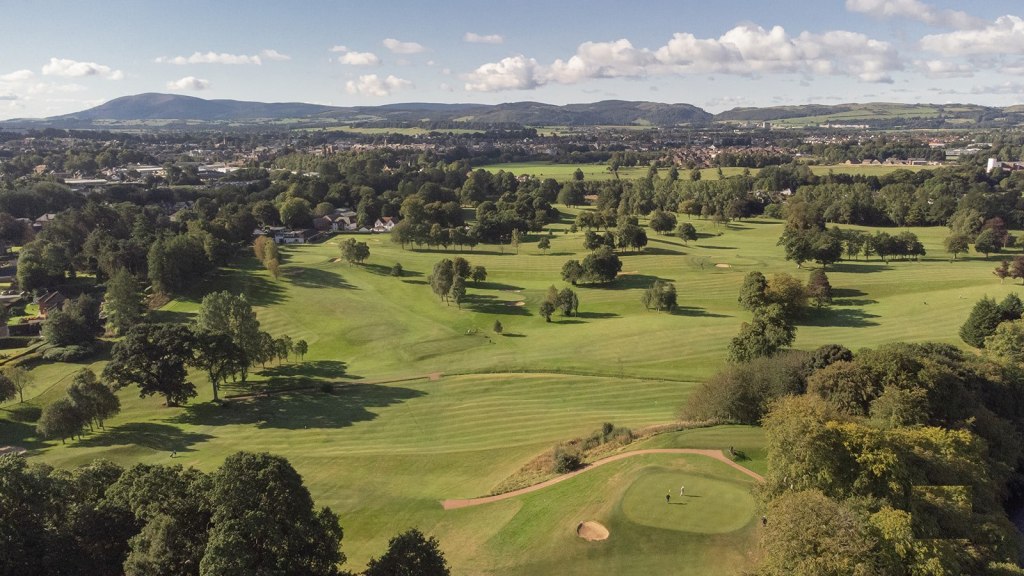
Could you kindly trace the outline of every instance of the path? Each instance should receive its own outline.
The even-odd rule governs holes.
[[[705,456],[722,462],[763,483],[764,478],[759,474],[738,464],[724,455],[721,450],[701,449],[644,449],[621,453],[596,461],[581,470],[562,475],[528,487],[497,495],[491,496],[467,499],[451,499],[441,501],[442,507],[447,510],[479,505],[504,500],[540,490],[547,487],[569,479],[575,476],[600,466],[634,456],[650,454],[689,454]]]

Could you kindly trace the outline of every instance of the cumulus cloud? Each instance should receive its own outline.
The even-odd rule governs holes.
[[[392,75],[382,78],[375,74],[359,76],[358,80],[350,81],[346,82],[346,91],[352,94],[368,95],[381,97],[390,95],[392,91],[398,90],[412,86],[412,82]]]
[[[355,66],[374,66],[380,64],[381,60],[377,55],[371,52],[366,52],[350,51],[346,46],[340,45],[336,45],[329,51],[343,54],[336,59],[340,63]]]
[[[406,42],[391,38],[387,38],[381,43],[393,53],[400,54],[413,54],[425,52],[426,48],[422,45],[416,42]]]
[[[707,73],[714,74],[753,75],[775,73],[789,73],[854,76],[865,82],[892,82],[890,72],[902,69],[902,64],[895,49],[885,42],[872,39],[862,34],[844,31],[832,31],[819,34],[805,32],[792,37],[780,26],[768,30],[754,25],[736,26],[718,38],[698,38],[688,33],[676,33],[665,45],[653,50],[635,47],[629,40],[622,39],[610,42],[585,42],[578,47],[576,54],[567,59],[556,59],[549,67],[521,55],[482,65],[467,75],[465,89],[473,91],[491,91],[535,88],[549,83],[572,84],[594,78],[642,77]]]
[[[929,78],[947,78],[970,77],[974,75],[974,67],[963,63],[959,63],[942,60],[918,60],[913,64]]]
[[[31,70],[23,69],[6,74],[0,76],[0,81],[9,82],[22,82],[30,79],[34,77],[34,74]]]
[[[165,63],[178,65],[195,64],[219,64],[242,65],[262,65],[262,60],[260,55],[247,55],[224,53],[218,53],[210,51],[205,53],[199,52],[194,52],[191,56],[161,57],[156,58],[156,63]]]
[[[984,27],[984,21],[961,11],[939,9],[918,0],[846,0],[845,5],[848,11],[862,13],[878,18],[899,18],[916,20],[932,26],[959,30]]]
[[[511,57],[507,57],[496,63],[488,63],[479,67],[466,77],[465,89],[471,91],[495,91],[532,89],[547,83],[546,73],[535,59],[518,55]]]
[[[67,59],[50,58],[49,63],[43,66],[42,71],[43,75],[48,75],[66,77],[74,77],[97,76],[113,80],[119,80],[124,78],[123,72],[110,67],[92,62],[83,62]],[[20,71],[14,74],[17,74],[25,71]]]
[[[166,86],[169,90],[183,91],[187,90],[194,91],[204,90],[210,87],[210,83],[208,80],[199,78],[192,76],[188,76],[177,80],[168,82]]]
[[[260,56],[265,59],[273,61],[284,61],[291,60],[290,56],[283,54],[274,49],[265,49],[260,52]]]
[[[923,49],[949,55],[998,55],[1024,52],[1024,18],[1012,15],[1006,15],[998,18],[993,22],[981,28],[968,30],[960,30],[948,33],[928,35],[921,39],[920,44]]]
[[[467,32],[463,37],[463,41],[470,43],[497,44],[502,44],[504,41],[504,37],[498,34],[482,35],[472,32]]]
[[[20,99],[16,94],[8,92],[0,92],[0,101],[12,101]]]

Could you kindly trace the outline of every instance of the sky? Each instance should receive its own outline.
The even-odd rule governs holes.
[[[1001,106],[1024,103],[1024,4],[1018,0],[953,1],[945,0],[712,0],[577,1],[399,0],[360,1],[302,0],[296,2],[165,0],[160,1],[0,0],[0,119],[50,116],[82,110],[120,96],[149,92],[269,102],[304,102],[343,106],[414,102],[494,103],[532,101],[560,104],[616,99],[693,104],[714,113],[735,107],[848,102],[962,103]]]

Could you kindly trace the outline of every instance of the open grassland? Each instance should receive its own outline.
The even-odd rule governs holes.
[[[530,175],[540,179],[553,178],[561,182],[572,179],[575,172],[578,168],[583,171],[585,180],[594,181],[614,180],[615,176],[605,164],[559,164],[548,162],[521,162],[484,165],[477,167],[495,173],[502,170],[517,175]],[[830,173],[871,176],[883,176],[898,170],[904,169],[916,172],[925,169],[934,169],[934,166],[868,165],[859,164],[837,164],[833,165],[811,165],[810,169],[815,175],[824,176]],[[648,170],[647,166],[625,167],[619,169],[619,179],[633,179],[645,176]],[[719,180],[719,168],[702,168],[701,178],[707,180]],[[740,167],[723,167],[720,175],[725,178],[742,174],[747,169]],[[689,178],[689,170],[681,169],[681,178]],[[758,169],[753,168],[748,171],[756,176]],[[660,172],[663,176],[667,169],[661,169]]]
[[[224,408],[211,404],[205,376],[193,374],[201,396],[182,408],[163,408],[157,398],[138,399],[133,390],[122,390],[123,411],[102,430],[65,445],[35,439],[34,424],[18,421],[13,401],[0,408],[0,443],[32,448],[35,460],[65,467],[102,457],[122,463],[178,463],[211,471],[236,449],[263,450],[287,456],[303,476],[319,505],[329,505],[341,516],[350,568],[358,569],[396,533],[413,526],[438,537],[457,574],[729,574],[746,567],[757,549],[757,523],[749,493],[750,479],[722,464],[700,456],[649,455],[609,464],[552,487],[506,501],[444,512],[438,501],[484,495],[558,441],[589,434],[606,422],[637,428],[671,421],[692,388],[723,365],[729,341],[748,317],[735,299],[747,271],[808,273],[785,261],[777,244],[782,222],[758,219],[720,227],[695,219],[701,239],[689,243],[652,233],[645,253],[622,255],[624,275],[608,287],[579,286],[580,316],[545,323],[536,311],[548,285],[564,286],[558,272],[568,258],[582,258],[582,233],[567,234],[572,210],[552,227],[551,249],[542,254],[533,235],[520,248],[483,246],[461,255],[488,269],[488,281],[470,286],[462,309],[439,302],[425,282],[434,262],[455,252],[402,250],[383,235],[366,236],[372,255],[364,266],[339,263],[338,238],[321,245],[282,247],[284,277],[275,281],[252,261],[222,271],[190,296],[176,299],[156,313],[161,321],[186,321],[197,311],[200,295],[215,288],[243,292],[255,306],[263,329],[310,342],[306,359],[255,371],[251,380],[262,390],[305,389],[233,400]],[[951,263],[941,247],[946,229],[915,229],[929,252],[922,262],[845,261],[828,268],[837,303],[799,322],[796,347],[807,349],[835,341],[854,349],[891,342],[934,340],[957,343],[957,331],[977,298],[1024,290],[991,274],[998,259],[973,255]],[[654,436],[628,448],[736,448],[746,456],[740,463],[762,474],[765,470],[763,438],[758,428],[724,426]],[[103,358],[86,364],[43,363],[32,368],[37,381],[27,394],[29,406],[40,406],[62,395],[72,373],[85,365],[101,370]],[[640,302],[641,291],[658,278],[676,282],[681,308],[674,314],[646,311]],[[598,520],[612,531],[607,542],[585,542],[574,535],[577,522]],[[694,497],[668,508],[663,495],[683,482]],[[407,271],[402,279],[388,275],[396,261]],[[504,335],[492,332],[495,319],[504,324]]]

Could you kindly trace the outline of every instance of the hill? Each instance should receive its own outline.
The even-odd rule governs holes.
[[[271,121],[295,125],[354,123],[385,123],[460,122],[482,124],[551,125],[585,126],[590,125],[647,125],[666,126],[684,124],[704,124],[711,120],[712,115],[690,104],[668,104],[648,102],[610,101],[559,106],[534,102],[509,103],[496,105],[463,104],[411,103],[371,106],[341,107],[301,103],[268,103],[232,100],[208,100],[189,96],[154,93],[146,93],[118,98],[84,111],[41,119],[20,119],[0,122],[0,126],[12,128],[36,127],[70,128],[111,127],[142,124],[152,126],[207,123],[245,125]]]
[[[1019,105],[1005,108],[989,107],[971,104],[913,104],[876,102],[872,103],[848,103],[833,105],[814,104],[757,108],[753,107],[735,108],[715,115],[714,121],[726,123],[770,122],[789,127],[816,126],[827,124],[856,124],[879,128],[952,128],[1014,126],[1024,123],[1024,110]]]

